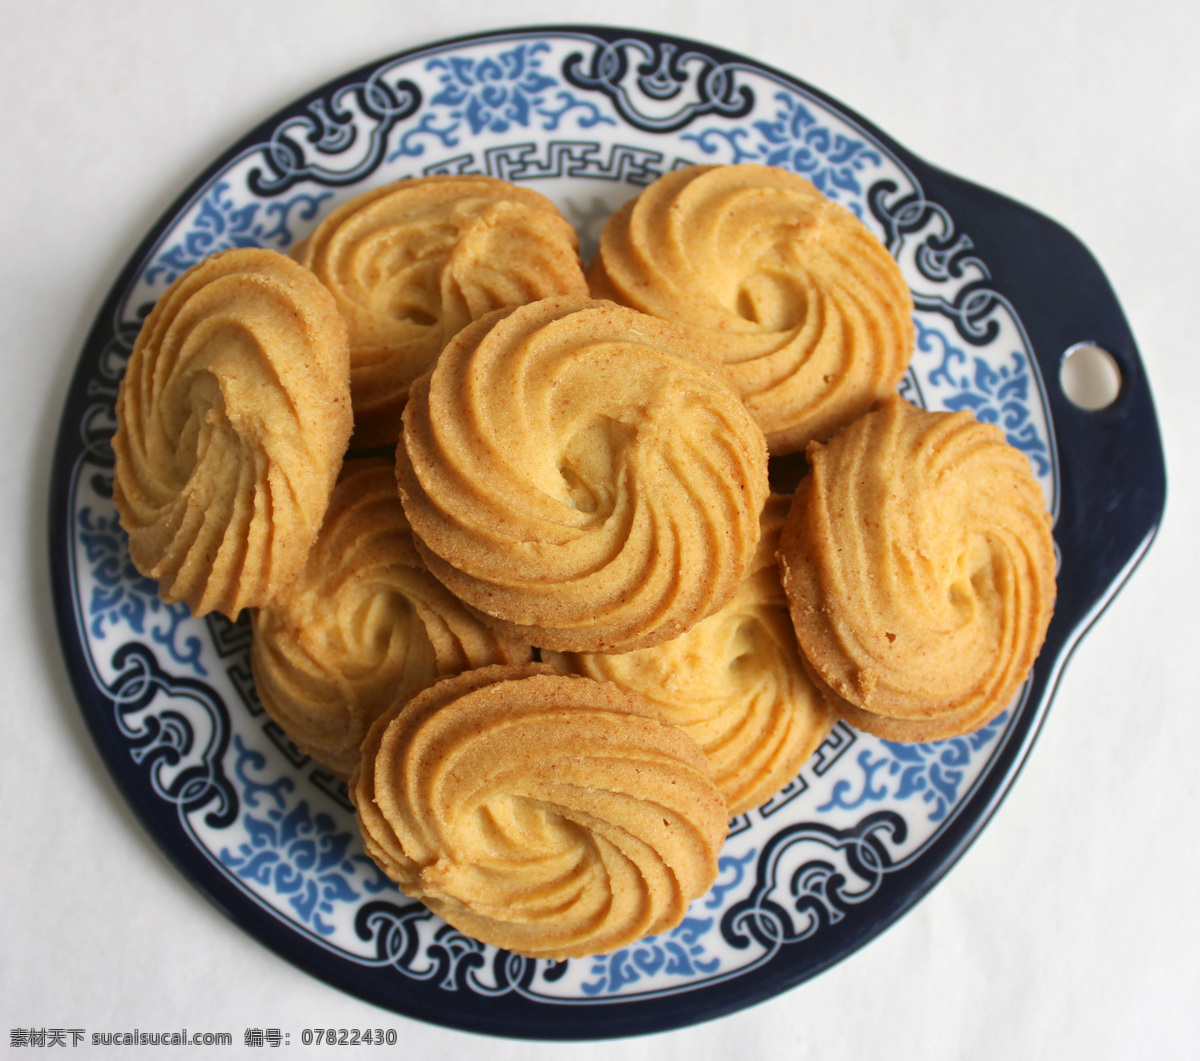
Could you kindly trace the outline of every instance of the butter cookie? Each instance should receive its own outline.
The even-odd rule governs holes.
[[[710,346],[727,365],[740,393],[765,433],[772,455],[802,451],[810,440],[826,438],[897,387],[913,354],[912,296],[895,260],[865,224],[802,177],[777,167],[746,163],[726,166],[694,165],[664,175],[610,216],[587,274],[592,294],[680,324]]]
[[[298,574],[320,525],[350,437],[349,361],[345,326],[327,290],[305,269],[277,251],[249,248],[216,253],[179,277],[154,305],[137,338],[116,401],[114,500],[136,569],[158,582],[161,596],[168,603],[184,601],[198,617],[214,610],[234,619],[243,608],[261,605]]]
[[[302,751],[328,766],[336,775],[347,779],[359,760],[359,748],[370,724],[404,692],[442,676],[489,664],[529,662],[532,648],[505,640],[476,618],[427,571],[416,550],[397,494],[392,462],[379,458],[348,460],[334,490],[323,526],[299,575],[253,615],[252,673],[263,706]]]
[[[620,654],[542,654],[552,665],[640,693],[666,721],[679,726],[704,749],[732,816],[761,805],[790,783],[828,734],[837,716],[809,677],[800,657],[775,557],[790,498],[773,494],[762,515],[762,536],[752,569],[729,603],[679,637],[663,644]]]
[[[610,303],[563,297],[543,300],[475,322],[450,342],[432,371],[413,385],[397,457],[397,477],[404,506],[428,567],[448,588],[511,638],[565,651],[620,651],[672,639],[729,601],[753,559],[759,536],[759,515],[768,492],[765,441],[718,364],[678,327]]]
[[[428,368],[447,341],[466,324],[492,310],[552,295],[587,292],[575,231],[549,199],[534,190],[485,175],[448,175],[407,179],[364,193],[333,211],[293,253],[332,293],[349,327],[355,448],[395,444],[399,432],[401,412],[411,383]]]
[[[970,412],[929,412],[894,396],[823,445],[809,446],[811,473],[798,487],[781,540],[779,559],[799,644],[812,673],[838,711],[850,724],[890,740],[933,741],[976,730],[1008,707],[1026,679],[1043,642],[1054,606],[1056,559],[1044,494],[1025,455],[1008,443],[998,426],[978,422]]]
[[[639,698],[606,683],[557,674],[539,663],[520,667],[490,667],[441,680],[396,705],[376,722],[364,743],[362,760],[349,785],[369,854],[400,887],[466,935],[518,954],[555,960],[611,952],[642,937],[668,931],[683,919],[690,901],[706,893],[716,878],[718,853],[727,832],[727,812],[701,751],[683,732],[661,721]]]

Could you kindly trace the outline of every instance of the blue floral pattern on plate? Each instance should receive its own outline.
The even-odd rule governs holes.
[[[694,142],[704,155],[730,163],[754,162],[789,169],[805,177],[832,199],[844,201],[860,216],[863,190],[860,174],[882,164],[883,157],[862,139],[832,130],[816,118],[808,106],[793,94],[781,92],[776,94],[777,107],[774,119],[754,121],[752,128],[758,134],[757,141],[747,127],[712,127],[700,132],[684,134],[684,139]]]
[[[189,268],[214,253],[233,248],[259,246],[285,251],[295,241],[291,226],[293,217],[302,222],[311,222],[330,193],[298,194],[285,201],[275,200],[264,204],[254,201],[239,206],[232,200],[227,182],[219,182],[202,199],[194,222],[178,241],[160,254],[153,265],[146,270],[146,279],[152,282],[160,279],[168,284]]]
[[[332,914],[336,904],[359,901],[366,892],[377,893],[387,886],[372,861],[361,852],[357,833],[341,827],[330,812],[311,812],[307,800],[300,799],[290,806],[286,796],[298,787],[291,776],[279,775],[268,784],[253,779],[248,773],[262,771],[267,764],[266,756],[247,747],[239,736],[234,736],[235,772],[243,786],[244,826],[249,838],[234,851],[222,847],[218,858],[241,878],[254,882],[287,901],[299,919],[325,937],[334,934],[335,926],[324,921],[321,916]],[[366,867],[369,882],[356,889],[353,884]],[[252,813],[264,795],[271,800],[259,815]]]
[[[129,557],[127,537],[114,512],[102,516],[85,505],[77,513],[77,534],[89,564],[91,591],[87,606],[91,636],[96,642],[105,639],[109,630],[126,627],[135,635],[148,636],[164,647],[175,662],[188,667],[201,677],[207,673],[200,661],[201,640],[196,635],[189,635],[191,614],[185,604],[166,605],[159,596],[157,584],[137,571]],[[178,640],[183,633],[182,645]]]

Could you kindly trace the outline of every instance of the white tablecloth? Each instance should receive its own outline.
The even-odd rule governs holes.
[[[0,1041],[15,1057],[14,1028],[84,1028],[90,1037],[70,1055],[130,1056],[128,1051],[89,1045],[91,1032],[156,1028],[231,1031],[236,1044],[211,1055],[262,1057],[270,1048],[243,1047],[244,1028],[341,1027],[395,1027],[405,1058],[599,1057],[716,1059],[781,1057],[935,1059],[1195,1057],[1200,1049],[1200,838],[1196,767],[1200,738],[1200,625],[1192,595],[1200,591],[1194,528],[1200,524],[1200,355],[1195,312],[1200,240],[1200,68],[1194,54],[1200,7],[1120,1],[762,0],[756,4],[614,0],[599,10],[567,9],[543,0],[467,0],[425,6],[374,0],[214,0],[185,2],[48,0],[0,9],[1,356],[7,372],[0,434],[10,519],[0,524],[0,677],[6,724],[0,732]],[[795,74],[859,111],[920,156],[1031,205],[1070,227],[1094,252],[1117,289],[1149,369],[1165,437],[1171,495],[1164,528],[1141,568],[1074,654],[1028,766],[984,834],[926,900],[880,938],[815,980],[744,1012],[688,1029],[611,1044],[525,1044],[445,1030],[374,1008],[297,970],[229,923],[166,861],[123,803],[85,729],[65,674],[47,589],[47,484],[62,402],[87,330],[117,272],[147,229],[200,169],[250,127],[313,86],[377,57],[465,32],[568,19],[668,31],[723,45]],[[345,1048],[351,1056],[383,1054],[382,1048]]]

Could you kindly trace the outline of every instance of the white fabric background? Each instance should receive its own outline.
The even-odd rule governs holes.
[[[361,0],[43,1],[0,7],[0,356],[4,373],[0,423],[7,515],[0,523],[0,829],[0,1047],[15,1027],[227,1029],[238,1045],[211,1055],[262,1057],[273,1051],[241,1047],[244,1028],[328,1026],[397,1027],[402,1057],[591,1058],[826,1058],[953,1059],[1195,1057],[1200,1051],[1200,864],[1196,783],[1200,744],[1200,573],[1193,530],[1200,522],[1200,365],[1196,319],[1200,82],[1194,51],[1200,7],[1124,0],[758,0],[614,0],[595,10],[538,0],[460,0],[442,5]],[[226,920],[169,865],[124,805],[87,736],[63,669],[47,591],[47,481],[61,406],[86,331],[116,273],[150,225],[198,171],[246,130],[310,88],[379,56],[478,29],[586,20],[673,32],[720,44],[791,72],[859,111],[923,158],[1041,209],[1074,231],[1100,260],[1120,296],[1148,367],[1166,440],[1170,496],[1163,532],[1134,578],[1074,654],[1032,758],[987,831],[932,894],[890,931],[820,978],[740,1014],[689,1029],[615,1044],[530,1044],[476,1037],[399,1018],[332,989],[274,956]],[[129,1050],[78,1048],[70,1055],[129,1056]],[[384,1054],[358,1046],[346,1056]]]

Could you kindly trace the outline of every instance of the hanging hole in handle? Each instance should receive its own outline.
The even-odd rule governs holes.
[[[1060,382],[1067,397],[1075,406],[1088,411],[1098,411],[1109,407],[1115,402],[1121,390],[1122,378],[1120,369],[1114,357],[1105,349],[1093,343],[1086,342],[1073,345],[1065,352],[1060,370]]]

